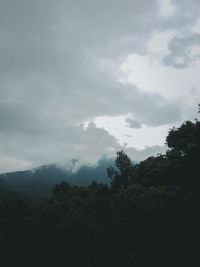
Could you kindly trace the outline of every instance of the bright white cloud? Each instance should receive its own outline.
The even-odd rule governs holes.
[[[125,116],[111,117],[100,117],[96,118],[94,122],[99,128],[103,128],[108,131],[111,135],[116,136],[119,142],[122,146],[126,144],[126,147],[133,147],[137,149],[143,149],[147,146],[153,146],[157,145],[164,146],[165,142],[165,139],[169,128],[170,128],[174,125],[166,125],[155,127],[149,127],[145,125],[141,125],[141,128],[129,128],[126,119],[131,117],[129,113]]]
[[[129,83],[136,84],[143,90],[147,92],[158,93],[169,99],[177,99],[181,100],[182,104],[187,104],[188,100],[189,102],[193,96],[190,92],[191,88],[195,87],[199,88],[199,95],[200,97],[200,87],[199,87],[200,81],[200,77],[198,74],[200,71],[200,62],[197,62],[187,68],[181,69],[173,69],[167,66],[161,65],[160,61],[152,60],[151,56],[145,55],[146,56],[134,55],[129,55],[127,59],[121,66],[121,68]]]

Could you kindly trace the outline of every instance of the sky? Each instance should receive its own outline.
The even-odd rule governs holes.
[[[165,138],[172,127],[177,126],[186,120],[197,117],[197,105],[200,101],[200,0],[79,0],[0,0],[0,173],[31,168],[44,164],[56,162],[65,162],[74,157],[86,162],[94,162],[103,155],[113,156],[121,149],[125,149],[133,160],[141,160],[165,151]]]

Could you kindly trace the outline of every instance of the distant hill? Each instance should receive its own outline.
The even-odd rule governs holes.
[[[77,171],[73,171],[79,160],[72,160],[70,163],[70,168],[66,163],[66,166],[60,166],[56,164],[45,165],[40,167],[33,170],[20,171],[1,174],[0,179],[4,185],[6,184],[8,188],[14,191],[21,192],[26,195],[36,198],[43,197],[49,197],[54,186],[62,181],[66,181],[72,184],[80,186],[85,186],[91,184],[92,181],[97,181],[98,183],[102,183],[109,184],[109,180],[107,177],[106,168],[114,165],[114,161],[112,158],[104,157],[98,161],[96,165],[92,166],[84,165],[80,167]]]

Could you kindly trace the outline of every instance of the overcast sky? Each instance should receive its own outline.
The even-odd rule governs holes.
[[[93,161],[105,154],[114,155],[116,151],[124,147],[132,158],[139,160],[151,155],[164,151],[163,145],[169,128],[180,124],[185,120],[197,117],[197,104],[200,100],[200,0],[55,0],[0,0],[0,172],[31,168],[43,164],[59,161],[63,162],[71,158],[78,157],[85,161]]]

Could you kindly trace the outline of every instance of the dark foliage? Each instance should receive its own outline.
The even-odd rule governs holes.
[[[196,240],[199,205],[200,153],[200,121],[193,122],[188,121],[178,128],[171,129],[166,140],[169,149],[166,154],[148,158],[135,166],[123,151],[118,152],[115,161],[116,168],[111,167],[107,168],[108,176],[111,180],[111,186],[101,183],[94,182],[86,186],[69,185],[65,180],[55,186],[49,199],[44,199],[30,204],[24,201],[12,201],[0,204],[0,250],[2,254],[1,260],[6,262],[3,266],[49,266],[47,265],[77,267],[81,266],[94,267],[104,267],[153,266],[194,266],[197,254]]]

